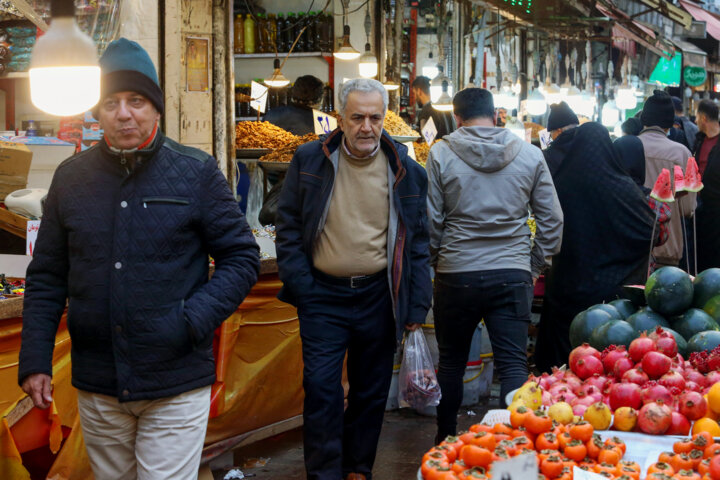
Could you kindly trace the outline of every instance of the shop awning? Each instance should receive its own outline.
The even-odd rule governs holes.
[[[690,13],[695,20],[705,22],[706,24],[706,29],[707,33],[717,40],[720,40],[720,17],[704,9],[700,6],[687,0],[680,0],[680,4]]]
[[[647,12],[657,12],[669,19],[681,25],[685,28],[690,28],[692,20],[692,16],[678,7],[665,0],[641,0],[639,1],[650,8]]]
[[[683,66],[693,66],[705,68],[707,61],[707,53],[691,43],[680,39],[672,39],[672,41],[683,53]]]
[[[613,28],[613,36],[616,37],[626,38],[637,42],[658,55],[668,60],[672,58],[674,47],[666,45],[658,38],[652,29],[638,21],[630,17],[624,12],[614,7],[604,5],[598,2],[596,7],[600,13],[615,21]]]

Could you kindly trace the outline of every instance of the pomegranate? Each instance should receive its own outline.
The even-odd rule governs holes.
[[[574,415],[582,417],[587,409],[589,405],[578,404],[574,405],[573,405],[572,409]]]
[[[673,359],[678,354],[678,349],[676,341],[673,335],[659,327],[649,336],[655,342],[657,351],[662,353]]]
[[[712,386],[716,383],[720,382],[720,371],[715,371],[709,372],[706,376],[706,387]]]
[[[680,413],[685,416],[689,420],[697,420],[700,418],[704,417],[707,412],[707,402],[701,393],[693,391],[685,391],[680,396],[679,403]]]
[[[604,388],[608,380],[604,375],[595,374],[588,378],[584,381],[584,385],[590,385],[595,386],[597,390],[602,391]]]
[[[594,374],[599,374],[603,373],[603,367],[600,359],[592,355],[587,355],[577,359],[573,371],[580,379],[584,380],[590,377]]]
[[[570,391],[569,387],[566,383],[562,382],[558,382],[551,386],[548,390],[550,394],[555,398],[558,394],[563,393]]]
[[[579,405],[584,405],[588,406],[593,404],[594,402],[595,404],[595,399],[593,396],[587,395],[580,393],[578,393],[578,395],[576,399],[571,403],[572,406]]]
[[[582,380],[576,376],[573,372],[566,372],[563,380],[568,386],[569,389],[573,391],[577,390],[582,385]]]
[[[666,430],[665,435],[680,435],[684,436],[689,434],[691,426],[689,420],[685,416],[678,412],[673,411],[671,414],[671,420],[670,427]]]
[[[553,403],[560,402],[565,402],[571,404],[578,397],[572,392],[568,391],[568,392],[559,395],[553,399]]]
[[[552,397],[549,391],[543,390],[542,393],[542,405],[545,406],[549,406],[553,404],[554,403],[552,399]]]
[[[671,359],[666,355],[656,351],[650,351],[645,354],[642,359],[642,367],[644,372],[652,379],[657,379],[659,378],[669,371],[671,364]]]
[[[554,374],[550,375],[544,372],[536,381],[540,387],[544,390],[549,390],[551,386],[561,381],[563,379],[559,376]]]
[[[686,382],[683,376],[679,373],[670,371],[662,376],[659,380],[658,383],[668,388],[675,387],[679,388],[681,390],[685,389]]]
[[[638,414],[638,425],[641,431],[645,433],[658,435],[663,434],[667,431],[671,424],[672,420],[672,412],[670,408],[662,403],[655,402],[651,402],[644,405],[640,410]]]
[[[614,370],[615,362],[621,358],[630,358],[624,345],[617,346],[611,345],[602,352],[601,356],[601,360],[606,374],[611,374]]]
[[[583,344],[577,347],[570,352],[569,357],[569,363],[570,369],[574,372],[576,371],[575,366],[578,360],[581,358],[589,355],[594,356],[600,361],[601,356],[600,352],[591,346],[587,343],[583,343]]]
[[[687,381],[685,384],[685,389],[688,390],[697,392],[701,392],[703,391],[703,387],[695,382],[691,381]]]
[[[645,354],[651,351],[656,351],[657,348],[653,340],[648,337],[644,332],[640,336],[632,341],[628,349],[629,354],[631,359],[636,363],[640,362]]]
[[[694,382],[698,385],[702,387],[706,386],[706,380],[705,376],[701,373],[694,369],[690,368],[683,371],[683,375],[687,382]]]
[[[622,377],[622,382],[629,382],[637,384],[643,386],[649,379],[648,375],[644,373],[640,367],[635,367],[637,368],[632,368],[624,373]]]
[[[624,374],[626,372],[634,367],[634,362],[628,357],[624,358],[621,358],[616,361],[613,370],[613,376],[617,379],[622,379]]]
[[[672,405],[673,397],[670,390],[654,381],[646,382],[645,386],[642,390],[642,402],[645,404],[656,402],[661,402],[667,406]]]
[[[575,392],[578,397],[582,397],[587,396],[593,398],[597,402],[602,399],[602,391],[598,389],[598,388],[591,384],[585,384]]]
[[[610,388],[609,397],[609,405],[613,411],[623,406],[635,409],[639,409],[642,404],[641,390],[640,386],[634,383],[616,383]]]

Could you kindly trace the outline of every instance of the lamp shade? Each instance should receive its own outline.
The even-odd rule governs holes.
[[[341,47],[333,53],[334,57],[340,60],[355,60],[361,56],[360,52],[353,48],[350,42],[350,29],[349,25],[344,25],[343,30],[343,38]]]
[[[615,100],[610,100],[603,105],[602,112],[602,124],[607,127],[614,127],[617,122],[618,124],[620,117],[620,112],[616,104]]]
[[[97,51],[91,39],[79,30],[72,14],[54,17],[51,26],[45,34],[39,38],[32,52],[29,74],[32,103],[41,110],[52,115],[69,116],[85,112],[95,105],[100,100],[100,80],[101,72],[98,64]]]
[[[289,85],[290,81],[281,73],[280,66],[280,61],[276,58],[274,61],[274,67],[272,75],[264,80],[264,82],[268,87],[275,88],[280,88]]]
[[[365,52],[361,56],[359,60],[359,76],[366,78],[374,78],[378,73],[378,62],[376,57],[371,51],[370,43],[366,43],[365,48]]]

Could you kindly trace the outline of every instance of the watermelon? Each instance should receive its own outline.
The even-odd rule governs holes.
[[[627,318],[627,322],[639,333],[655,329],[658,325],[664,328],[671,326],[665,318],[649,309],[641,309],[641,310]]]
[[[668,203],[675,201],[670,177],[670,173],[668,169],[663,168],[656,181],[655,185],[650,194],[651,197],[660,202]]]
[[[709,315],[720,325],[720,294],[712,298],[707,302],[703,308],[703,310]]]
[[[645,292],[645,285],[625,285],[622,287],[625,297],[628,299],[635,305],[639,307],[646,305]]]
[[[623,317],[617,309],[613,305],[609,304],[595,304],[587,309],[590,310],[599,309],[605,311],[610,314],[612,318],[617,319],[622,321]]]
[[[708,351],[712,350],[720,345],[720,331],[706,331],[698,333],[688,340],[687,345],[688,353],[703,351]]]
[[[626,299],[618,299],[608,303],[616,309],[621,316],[623,320],[627,320],[627,318],[637,311],[634,305],[630,300]]]
[[[590,337],[590,344],[600,352],[611,345],[623,345],[628,347],[633,340],[639,336],[635,330],[628,322],[621,320],[613,319],[608,322],[598,326],[593,331]]]
[[[682,335],[684,338],[688,339],[700,332],[712,330],[716,331],[720,331],[720,327],[710,315],[699,309],[691,308],[683,314],[672,319],[672,328]]]
[[[609,313],[600,309],[588,309],[576,315],[571,323],[569,330],[569,336],[570,342],[573,348],[578,346],[585,342],[589,341],[591,334],[596,327],[613,319]]]
[[[695,158],[692,156],[688,158],[685,174],[685,190],[691,192],[698,192],[703,189],[704,186],[701,180],[701,176]]]
[[[712,298],[720,294],[720,268],[710,268],[698,274],[693,281],[694,294],[692,306],[696,308],[703,308],[708,302]]]
[[[679,165],[674,165],[674,186],[675,192],[679,192],[686,191],[685,181],[683,171]]]
[[[649,278],[646,284],[645,291],[645,296],[648,304],[653,310],[662,315],[668,317],[677,315],[684,312],[691,306],[693,299],[693,286],[692,281],[687,273],[676,267],[666,266],[655,271]]]

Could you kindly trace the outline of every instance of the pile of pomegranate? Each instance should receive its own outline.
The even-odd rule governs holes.
[[[686,435],[690,432],[691,422],[705,417],[709,407],[705,397],[711,386],[720,381],[720,364],[695,356],[692,361],[686,360],[678,353],[676,341],[671,334],[660,327],[649,335],[644,334],[632,341],[628,348],[613,345],[600,352],[586,343],[574,349],[569,356],[568,368],[554,369],[552,374],[545,373],[538,377],[531,376],[529,380],[537,383],[541,389],[543,406],[549,406],[559,402],[566,402],[571,405],[574,414],[581,417],[589,406],[596,402],[604,402],[618,416],[617,410],[622,408],[621,415],[629,411],[638,418],[633,430],[651,434]],[[697,369],[701,363],[703,370]],[[710,370],[709,365],[716,367]]]

